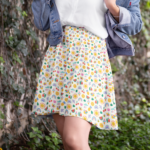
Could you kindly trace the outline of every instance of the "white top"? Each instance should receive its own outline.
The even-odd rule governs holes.
[[[94,34],[104,39],[107,38],[108,34],[105,25],[105,20],[104,15],[107,9],[107,8],[103,0],[55,0],[57,8],[59,13],[61,24],[62,26],[67,25],[69,25],[79,27],[83,27]]]

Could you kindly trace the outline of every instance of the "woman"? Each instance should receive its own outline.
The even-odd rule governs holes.
[[[40,74],[32,112],[38,115],[47,115],[52,114],[58,130],[62,138],[65,150],[90,150],[88,143],[89,133],[92,125],[94,125],[98,128],[104,130],[118,130],[118,125],[116,107],[115,95],[113,79],[111,67],[106,47],[106,39],[108,35],[105,25],[104,15],[107,9],[109,9],[113,17],[119,22],[119,8],[116,4],[116,0],[106,0],[102,1],[98,0],[55,0],[63,29],[63,42],[55,46],[49,46],[44,58]]]

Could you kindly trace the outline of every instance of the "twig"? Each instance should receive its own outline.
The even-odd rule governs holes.
[[[26,139],[23,135],[23,133],[20,133],[20,138],[22,136],[25,141],[29,141],[27,140]]]
[[[18,144],[14,145],[12,145],[11,148],[16,146],[20,146],[18,147],[22,146],[30,148],[28,145]]]
[[[48,130],[49,133],[52,133],[48,128],[44,122],[42,118],[42,122],[47,130]]]
[[[48,130],[49,133],[52,133],[52,131],[50,131],[44,122],[42,118],[42,122],[47,130]],[[61,136],[60,138],[59,136],[58,138],[62,140]]]
[[[23,136],[21,137],[23,137],[25,141],[29,141],[31,140],[27,137],[28,136],[24,137],[23,133],[25,133],[26,136],[26,133],[24,132],[23,132],[19,134]]]
[[[29,142],[30,140],[24,130],[24,133],[26,137],[28,140]]]

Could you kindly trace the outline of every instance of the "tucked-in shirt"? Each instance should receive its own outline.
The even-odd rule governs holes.
[[[62,26],[67,25],[69,25],[79,27],[83,27],[94,34],[104,39],[107,38],[108,35],[107,30],[105,26],[105,18],[104,16],[107,9],[107,8],[103,0],[55,0],[57,8],[59,13],[61,24]]]

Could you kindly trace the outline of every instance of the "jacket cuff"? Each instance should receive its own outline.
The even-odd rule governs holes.
[[[131,16],[130,11],[123,7],[117,5],[120,9],[119,19],[119,23],[117,22],[110,12],[111,11],[108,11],[108,15],[110,20],[111,26],[113,28],[117,26],[119,27],[120,26],[121,27],[129,25],[131,22]]]

